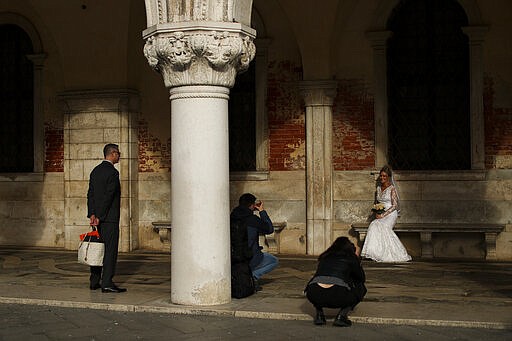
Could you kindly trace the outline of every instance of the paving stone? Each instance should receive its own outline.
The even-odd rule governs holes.
[[[234,300],[229,304],[211,307],[191,307],[175,305],[169,302],[170,294],[170,259],[168,254],[140,253],[120,254],[116,282],[128,288],[128,292],[121,294],[103,294],[98,290],[91,292],[88,288],[88,267],[76,263],[76,252],[50,249],[22,248],[1,248],[0,253],[0,302],[39,305],[51,310],[56,307],[88,307],[87,319],[73,321],[78,329],[87,325],[88,320],[99,326],[108,326],[109,320],[102,312],[109,310],[129,312],[138,311],[154,311],[155,316],[175,313],[191,315],[191,319],[183,319],[176,325],[173,318],[165,319],[155,318],[154,328],[167,328],[177,335],[192,335],[200,331],[203,326],[197,315],[215,315],[274,319],[311,321],[314,310],[302,292],[306,283],[315,271],[316,259],[312,257],[280,257],[280,266],[262,279],[263,290],[246,299]],[[377,263],[368,261],[363,262],[367,277],[368,295],[350,316],[356,325],[374,323],[397,325],[414,325],[492,328],[512,328],[512,262],[480,262],[435,260],[430,262],[418,261],[396,264]],[[49,314],[57,324],[68,317]],[[120,325],[128,331],[138,329],[131,323]],[[15,318],[4,320],[15,327],[19,320]],[[47,323],[35,316],[32,324]],[[333,318],[337,311],[327,311],[329,318]],[[210,326],[223,328],[222,324]]]

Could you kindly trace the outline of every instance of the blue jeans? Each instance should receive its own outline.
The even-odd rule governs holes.
[[[256,267],[252,272],[254,278],[258,279],[261,278],[264,274],[268,273],[274,269],[278,264],[278,258],[268,253],[263,253],[263,258],[262,260]]]

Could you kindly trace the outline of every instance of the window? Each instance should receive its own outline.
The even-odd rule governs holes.
[[[256,81],[255,62],[253,61],[247,71],[238,75],[236,79],[235,86],[230,90],[229,113],[229,139],[230,171],[256,171],[256,165]]]
[[[33,53],[31,40],[24,30],[14,24],[0,25],[0,72],[2,76],[0,80],[0,116],[2,123],[0,127],[0,172],[32,172],[34,168],[33,120],[34,110],[34,83],[33,64],[26,56]]]
[[[470,93],[469,52],[468,37],[463,33],[461,28],[468,25],[468,20],[464,11],[456,1],[448,0],[403,0],[394,10],[388,22],[388,29],[393,33],[387,44],[388,105],[388,158],[392,168],[404,170],[424,170],[471,169]]]

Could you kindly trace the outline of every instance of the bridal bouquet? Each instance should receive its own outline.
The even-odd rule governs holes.
[[[374,204],[371,210],[376,214],[381,214],[385,212],[385,207],[383,203],[378,203]]]

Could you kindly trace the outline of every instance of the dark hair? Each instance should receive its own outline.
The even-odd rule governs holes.
[[[248,207],[256,202],[256,198],[253,194],[249,193],[246,193],[239,197],[239,205],[242,206]]]
[[[390,166],[388,165],[386,165],[382,167],[379,173],[379,176],[381,172],[385,172],[389,177],[392,177],[392,170]]]
[[[113,152],[118,151],[119,151],[119,146],[116,144],[108,143],[110,144],[106,144],[103,149],[103,154],[105,158]]]
[[[329,248],[322,253],[317,259],[320,260],[330,256],[355,257],[356,248],[352,242],[348,238],[343,236],[344,237],[338,237]]]

